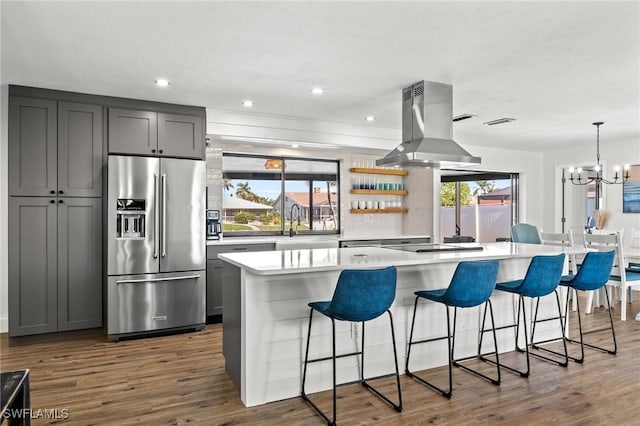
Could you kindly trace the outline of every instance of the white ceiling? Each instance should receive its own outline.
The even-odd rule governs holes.
[[[15,2],[2,0],[2,83],[23,85],[204,106],[210,108],[246,112],[240,101],[250,98],[256,102],[252,112],[365,125],[364,116],[371,114],[378,118],[371,126],[400,129],[401,88],[422,79],[453,84],[454,92],[454,114],[476,113],[477,118],[454,124],[454,137],[459,143],[535,150],[559,144],[594,143],[593,121],[606,121],[601,130],[601,141],[640,141],[640,6],[638,1],[620,2],[565,1],[559,2],[212,2]],[[481,123],[501,117],[517,118],[515,123],[489,127]],[[162,76],[172,81],[168,89],[158,89],[152,82]],[[318,84],[327,90],[322,96],[311,96],[310,89]]]

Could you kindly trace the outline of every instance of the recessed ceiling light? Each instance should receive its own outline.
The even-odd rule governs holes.
[[[242,103],[243,106],[246,107],[252,107],[254,104],[255,103],[251,100],[244,100]]]
[[[317,95],[323,94],[325,90],[323,88],[319,87],[313,87],[311,91],[312,94]]]
[[[156,81],[155,79],[155,84],[160,87],[167,87],[171,84],[170,83],[167,79],[157,79]]]
[[[292,143],[291,146],[293,148],[299,148],[299,144],[297,143]]]
[[[375,121],[375,116],[369,115],[370,116],[366,116],[365,119],[366,121],[371,122]]]

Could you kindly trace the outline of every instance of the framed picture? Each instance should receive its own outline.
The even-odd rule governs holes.
[[[632,165],[629,170],[629,180],[623,184],[623,213],[640,213],[640,165]]]

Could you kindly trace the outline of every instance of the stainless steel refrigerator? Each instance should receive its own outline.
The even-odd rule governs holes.
[[[205,321],[206,295],[205,198],[205,162],[196,160],[123,156],[110,155],[108,161],[107,246],[107,325],[109,340],[146,333],[190,328],[203,329]]]

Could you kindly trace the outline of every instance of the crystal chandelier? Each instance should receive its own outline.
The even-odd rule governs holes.
[[[605,179],[602,175],[602,167],[600,164],[599,141],[599,128],[605,122],[595,122],[591,123],[597,128],[596,161],[596,163],[593,169],[595,176],[591,176],[587,175],[584,179],[582,175],[583,169],[581,168],[574,169],[574,167],[569,168],[571,183],[575,185],[587,185],[595,183],[597,192],[601,183],[610,184],[621,184],[625,182],[629,179],[629,164],[624,164],[624,173],[621,175],[621,169],[619,165],[614,166],[614,176],[612,180]],[[573,176],[575,172],[578,176]]]

